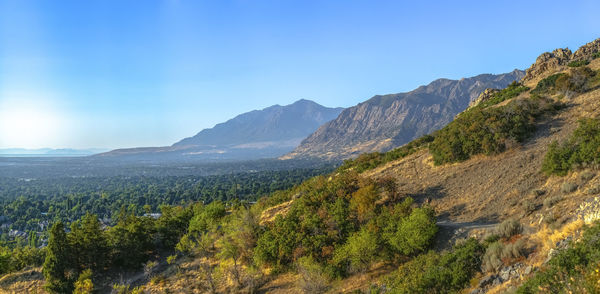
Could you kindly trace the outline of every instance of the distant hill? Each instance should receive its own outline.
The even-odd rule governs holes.
[[[42,157],[58,157],[81,156],[87,156],[107,151],[106,149],[93,148],[91,149],[79,149],[63,148],[59,149],[45,148],[34,149],[16,148],[8,148],[4,149],[0,149],[0,156],[9,157],[33,157],[37,156]]]
[[[301,141],[323,124],[337,117],[344,108],[328,108],[309,100],[301,99],[292,104],[283,106],[277,105],[271,106],[261,110],[256,110],[241,114],[223,123],[217,124],[213,128],[205,129],[193,136],[182,140],[170,146],[162,147],[151,147],[124,149],[117,149],[100,156],[123,156],[141,159],[205,159],[209,160],[226,159],[253,159],[275,157],[280,156],[289,152],[299,145]]]
[[[347,108],[335,119],[325,124],[303,141],[294,151],[282,158],[314,157],[342,159],[352,157],[364,152],[381,151],[386,151],[404,144],[418,137],[439,129],[449,123],[456,115],[464,110],[487,88],[503,88],[512,82],[523,78],[525,71],[515,70],[511,72],[497,75],[484,74],[469,78],[464,78],[460,80],[438,79],[425,86],[420,87],[410,92],[375,96],[368,100],[353,107]]]

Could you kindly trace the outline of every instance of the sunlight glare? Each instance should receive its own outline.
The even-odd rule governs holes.
[[[59,113],[48,103],[41,102],[16,102],[0,101],[0,147],[38,148],[47,147],[51,144],[58,141],[63,125],[63,119]]]

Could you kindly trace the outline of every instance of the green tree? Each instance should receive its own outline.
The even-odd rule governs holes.
[[[46,290],[51,293],[70,293],[72,289],[72,282],[69,273],[71,271],[69,245],[63,224],[59,221],[54,224],[51,229],[47,249],[47,253],[43,268],[43,272],[46,282]]]
[[[434,211],[431,208],[425,207],[423,208],[417,208],[413,210],[409,217],[402,221],[395,232],[389,235],[388,236],[388,243],[398,252],[405,255],[412,255],[426,250],[430,245],[433,240],[438,229],[436,223]]]
[[[334,263],[341,267],[343,271],[348,270],[355,272],[364,272],[377,257],[379,249],[377,236],[365,228],[364,228],[359,231],[352,234],[344,245],[338,248],[334,254]]]

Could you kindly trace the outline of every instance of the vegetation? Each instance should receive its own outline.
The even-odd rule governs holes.
[[[573,61],[569,63],[568,64],[569,67],[579,67],[587,65],[591,62],[590,61],[583,59],[584,60],[579,60]]]
[[[435,140],[428,146],[436,165],[467,160],[474,155],[480,154],[491,155],[501,153],[512,145],[522,142],[530,136],[535,130],[535,124],[536,118],[548,111],[555,111],[557,106],[552,102],[542,99],[518,100],[502,106],[485,108],[475,108],[461,114],[452,122],[434,134]]]
[[[517,293],[598,293],[600,289],[599,281],[600,259],[600,224],[599,222],[585,229],[581,240],[575,242],[571,242],[567,249],[561,250],[555,255],[551,259],[548,264],[522,285],[517,291]]]
[[[488,100],[481,103],[476,106],[478,108],[484,108],[498,104],[506,100],[511,99],[528,90],[529,88],[515,81],[513,81],[510,85],[496,93]]]
[[[573,69],[570,74],[566,73],[560,73],[552,75],[540,81],[536,87],[536,88],[531,91],[532,97],[536,97],[559,94],[569,97],[589,91],[599,86],[600,82],[598,74],[588,67],[582,66]]]
[[[465,242],[454,247],[452,251],[442,254],[431,252],[417,256],[416,258],[403,264],[393,273],[384,279],[384,284],[386,289],[390,289],[392,293],[451,293],[458,292],[465,287],[477,272],[480,267],[484,248],[481,244],[474,239],[470,239]]]
[[[377,152],[369,153],[364,153],[360,155],[355,159],[347,159],[342,166],[340,166],[339,170],[354,170],[358,173],[371,169],[389,162],[403,158],[415,152],[432,141],[433,141],[433,137],[429,134],[408,143],[403,146],[384,153]]]
[[[565,175],[571,170],[577,167],[592,164],[596,164],[600,163],[600,154],[598,151],[600,147],[600,121],[597,119],[583,119],[579,121],[579,126],[574,132],[569,139],[561,144],[555,141],[550,145],[543,161],[542,170],[548,174]]]
[[[99,216],[105,225],[115,225],[118,221],[118,216],[125,210],[138,216],[150,213],[160,213],[161,205],[188,205],[195,202],[207,203],[218,200],[235,202],[244,201],[252,201],[278,190],[284,190],[300,183],[305,179],[331,171],[331,166],[317,169],[304,169],[207,176],[132,177],[40,178],[27,181],[10,178],[0,177],[0,223],[5,225],[0,231],[0,245],[3,240],[5,245],[15,248],[19,242],[34,241],[31,247],[41,246],[47,237],[44,233],[54,221],[60,220],[67,225],[89,213]],[[20,235],[16,238],[9,235],[10,230],[18,231]]]

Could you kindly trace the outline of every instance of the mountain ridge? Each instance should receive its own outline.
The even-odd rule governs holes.
[[[307,136],[324,123],[336,117],[343,108],[328,108],[308,99],[300,99],[291,104],[282,106],[277,104],[258,110],[249,111],[236,116],[211,128],[204,129],[193,136],[182,139],[170,146],[154,147],[145,147],[117,149],[98,155],[106,157],[125,157],[131,159],[148,160],[190,160],[211,160],[232,159],[239,160],[256,159],[280,156],[292,150]]]
[[[335,119],[325,124],[307,138],[292,152],[281,158],[313,157],[335,159],[342,159],[349,158],[364,152],[386,151],[404,144],[420,136],[431,132],[442,127],[452,120],[454,116],[462,111],[487,88],[503,88],[513,81],[519,80],[525,75],[524,71],[516,69],[511,72],[497,75],[491,74],[481,74],[473,77],[454,80],[443,78],[437,79],[426,85],[422,85],[409,92],[381,95],[376,95],[369,99],[345,110]]]

